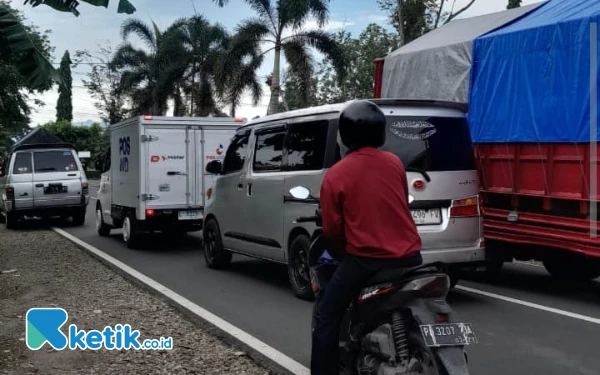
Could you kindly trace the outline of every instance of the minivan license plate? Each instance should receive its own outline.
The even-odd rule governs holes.
[[[52,185],[44,188],[44,194],[62,194],[67,193],[67,187],[65,186],[60,186]]]
[[[440,324],[420,325],[421,332],[427,346],[431,347],[450,346],[461,346],[465,345],[476,344],[478,341],[473,329],[470,323],[453,323],[451,324]]]
[[[199,211],[179,211],[178,214],[178,219],[181,220],[197,220],[202,218],[202,213]]]
[[[418,210],[411,210],[412,217],[416,225],[428,225],[441,224],[442,220],[441,213],[441,209],[420,209]]]

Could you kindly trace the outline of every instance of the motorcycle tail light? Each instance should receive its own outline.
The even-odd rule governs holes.
[[[433,298],[443,298],[445,299],[450,289],[450,278],[445,274],[438,274],[440,275],[435,275],[418,278],[411,281],[403,287],[402,291],[410,291],[417,292],[424,297]]]

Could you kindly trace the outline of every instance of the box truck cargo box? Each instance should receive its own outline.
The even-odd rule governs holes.
[[[201,230],[205,203],[207,198],[206,192],[212,184],[214,176],[204,171],[210,161],[223,158],[230,141],[237,128],[245,123],[244,119],[209,117],[204,118],[143,116],[130,119],[110,126],[110,148],[107,154],[101,180],[96,209],[97,230],[100,235],[108,235],[111,228],[122,228],[124,241],[131,247],[136,245],[142,233],[156,231],[183,232]]]

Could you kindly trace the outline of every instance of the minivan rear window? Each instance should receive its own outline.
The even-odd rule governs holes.
[[[77,164],[70,151],[56,151],[43,151],[34,153],[34,167],[36,173],[67,172],[70,171],[77,171]]]
[[[396,154],[403,162],[406,168],[428,171],[448,171],[475,170],[473,148],[466,118],[456,117],[425,117],[387,116],[387,127],[386,142],[382,149]]]

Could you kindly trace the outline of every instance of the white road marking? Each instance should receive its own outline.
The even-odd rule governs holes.
[[[99,199],[96,197],[90,197],[90,199],[97,200]]]
[[[498,299],[503,301],[521,305],[540,310],[576,319],[586,321],[591,323],[600,324],[600,318],[596,318],[571,312],[546,306],[513,298],[472,288],[457,285],[455,289],[461,290],[472,293],[481,295],[492,298]]]
[[[204,320],[226,332],[264,356],[268,358],[294,374],[301,375],[310,375],[310,370],[303,365],[235,326],[197,305],[180,295],[134,269],[122,262],[74,236],[63,230],[58,228],[51,228],[56,232],[62,236],[75,243],[127,273],[156,291],[175,301]]]

